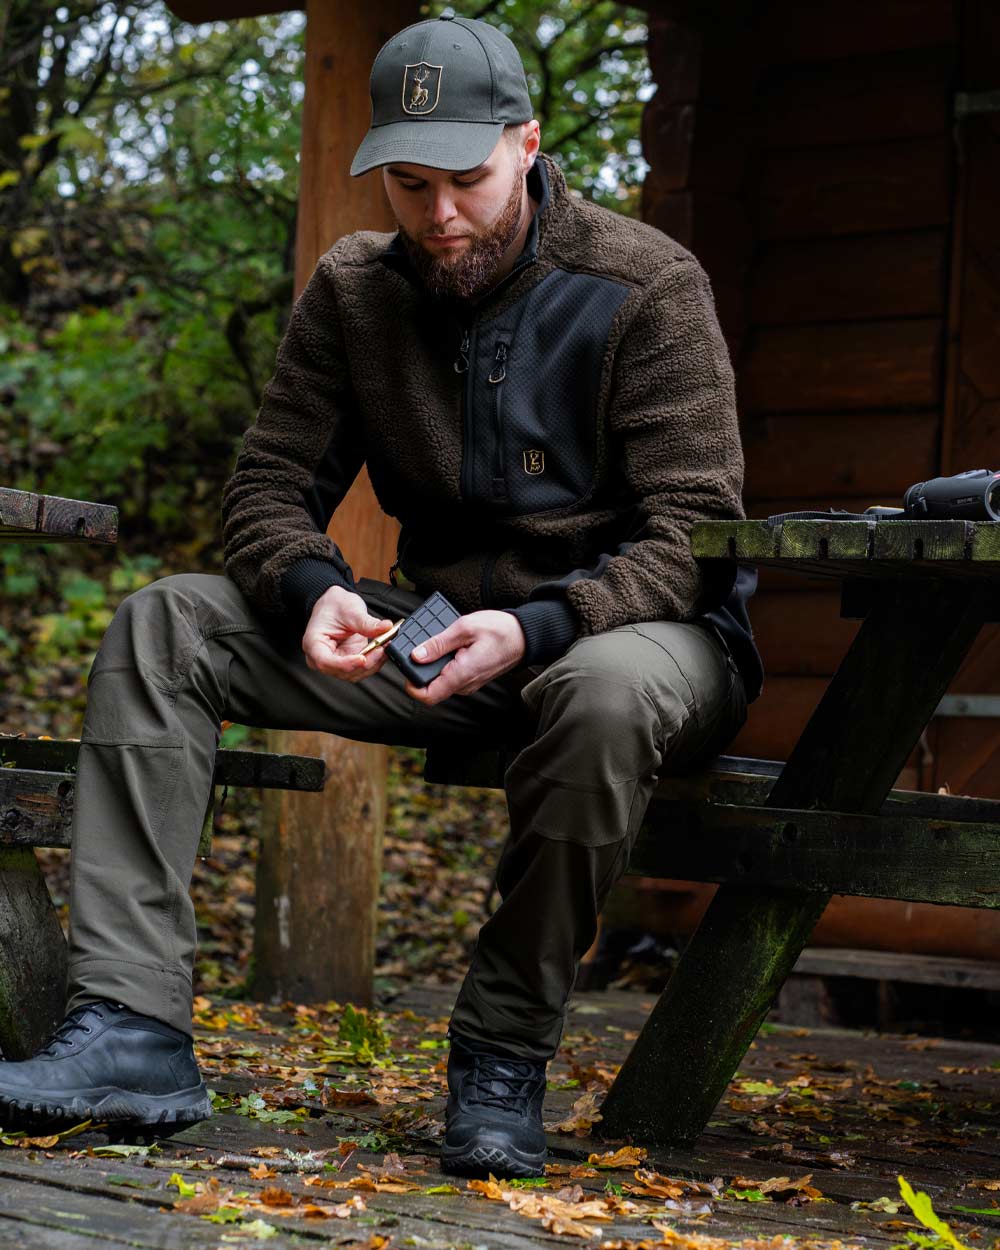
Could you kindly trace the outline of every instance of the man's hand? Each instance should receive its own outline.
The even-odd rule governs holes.
[[[432,661],[451,651],[457,652],[439,675],[424,688],[415,687],[408,680],[405,684],[405,692],[422,704],[435,705],[454,694],[465,695],[472,694],[490,681],[518,665],[525,653],[526,644],[523,631],[517,618],[509,613],[495,610],[481,610],[463,616],[410,653],[415,663]]]
[[[359,654],[372,638],[388,629],[392,624],[392,620],[370,616],[362,597],[336,585],[326,591],[315,604],[303,637],[302,647],[308,667],[348,681],[359,681],[378,672],[387,659],[385,647],[378,647],[364,657]]]

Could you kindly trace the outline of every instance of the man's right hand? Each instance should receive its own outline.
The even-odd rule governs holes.
[[[378,672],[387,659],[385,647],[378,647],[363,657],[359,653],[371,639],[390,628],[392,620],[371,616],[359,594],[335,585],[327,590],[315,604],[303,637],[302,647],[308,667],[348,681],[359,681]]]

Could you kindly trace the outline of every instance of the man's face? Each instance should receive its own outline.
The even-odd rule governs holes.
[[[424,285],[435,294],[469,298],[490,286],[502,258],[520,230],[526,203],[525,173],[527,166],[523,147],[500,139],[490,157],[473,171],[447,171],[424,165],[392,163],[383,169],[385,188],[398,225],[401,242]]]

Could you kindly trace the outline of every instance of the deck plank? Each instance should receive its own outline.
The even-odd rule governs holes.
[[[964,1216],[953,1207],[990,1205],[985,1192],[966,1188],[970,1178],[1000,1176],[1000,1127],[994,1114],[1000,1046],[834,1030],[804,1030],[771,1024],[757,1037],[706,1131],[690,1149],[651,1149],[646,1164],[668,1175],[702,1180],[813,1175],[813,1184],[831,1201],[794,1208],[781,1202],[712,1201],[708,1219],[663,1210],[675,1228],[725,1238],[789,1236],[881,1250],[900,1243],[905,1210],[895,1216],[850,1206],[896,1195],[898,1173],[926,1192],[960,1235],[975,1228],[995,1237],[1000,1218]],[[378,1128],[393,1106],[325,1109],[306,1098],[313,1114],[299,1125],[262,1124],[226,1111],[160,1144],[146,1159],[87,1157],[86,1146],[104,1143],[103,1133],[84,1134],[49,1154],[0,1148],[0,1240],[35,1250],[83,1250],[87,1244],[130,1245],[145,1250],[220,1246],[236,1230],[168,1210],[178,1195],[166,1183],[174,1170],[192,1182],[216,1175],[225,1187],[256,1194],[269,1183],[301,1196],[342,1203],[355,1190],[307,1188],[302,1174],[280,1172],[277,1180],[256,1180],[239,1169],[193,1170],[189,1164],[272,1144],[297,1151],[336,1149],[340,1139]],[[439,1173],[434,1135],[429,1129],[407,1139],[403,1155],[423,1190],[408,1194],[364,1193],[367,1212],[344,1221],[262,1216],[280,1232],[267,1243],[281,1250],[293,1244],[363,1242],[376,1233],[430,1249],[487,1244],[494,1250],[537,1250],[541,1245],[578,1244],[465,1189],[464,1182]],[[302,1045],[294,1011],[263,1007],[240,1020],[241,1005],[218,1000],[215,1009],[232,1013],[229,1028],[196,1031],[209,1085],[225,1094],[280,1092],[283,1075],[228,1052]],[[623,1060],[654,999],[648,993],[608,992],[573,999],[560,1057],[549,1072],[554,1085],[564,1083],[570,1059],[612,1067]],[[742,1082],[785,1088],[801,1074],[820,1082],[851,1079],[851,1089],[830,1092],[832,1118],[822,1123],[743,1108]],[[455,986],[413,986],[396,997],[386,1010],[403,1065],[429,1024],[438,1031],[454,1000]],[[610,1149],[607,1142],[549,1133],[552,1160],[569,1164]],[[601,1239],[637,1241],[650,1233],[649,1225],[619,1218],[600,1227]],[[565,1117],[581,1090],[552,1087],[546,1097],[546,1123]],[[579,1181],[591,1198],[602,1194],[606,1181],[631,1182],[630,1171],[603,1172]],[[865,1085],[884,1092],[888,1107],[914,1122],[867,1118],[873,1102]],[[414,1106],[440,1123],[445,1098],[442,1092]],[[357,1174],[356,1163],[378,1164],[381,1154],[359,1149],[344,1179]],[[449,1181],[461,1188],[459,1194],[434,1195],[422,1191]],[[838,1167],[830,1158],[836,1148],[850,1161]]]

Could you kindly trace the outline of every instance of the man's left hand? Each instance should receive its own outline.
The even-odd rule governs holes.
[[[510,613],[494,610],[481,610],[463,616],[413,651],[411,657],[415,663],[428,662],[452,651],[457,652],[438,676],[424,688],[417,687],[406,681],[405,692],[422,704],[435,705],[455,694],[467,696],[519,664],[525,654],[526,642],[520,622]]]

